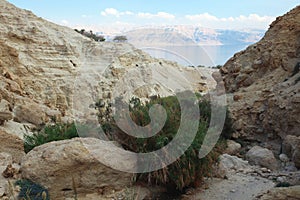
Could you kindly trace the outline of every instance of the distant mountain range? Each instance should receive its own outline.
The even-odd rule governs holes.
[[[148,46],[180,45],[241,45],[245,44],[245,45],[254,43],[260,40],[264,36],[265,30],[225,30],[205,28],[197,26],[181,25],[175,26],[156,26],[139,28],[128,30],[118,31],[107,33],[104,31],[98,33],[106,36],[109,41],[115,35],[127,35],[128,41],[138,47],[147,45]]]

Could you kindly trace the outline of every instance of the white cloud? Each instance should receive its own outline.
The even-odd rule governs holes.
[[[101,11],[101,15],[104,16],[112,16],[119,17],[125,15],[133,15],[139,18],[149,19],[158,18],[171,20],[175,18],[176,17],[172,14],[166,12],[148,13],[141,12],[137,13],[134,13],[130,11],[127,11],[121,12],[114,8],[107,8],[103,11]]]
[[[124,16],[130,16],[130,18],[121,18],[127,23],[132,23],[144,25],[151,25],[148,21],[154,25],[162,24],[171,25],[181,24],[192,25],[196,25],[216,29],[267,29],[269,24],[276,18],[272,16],[261,16],[257,14],[251,14],[247,16],[245,15],[225,17],[218,17],[209,13],[202,13],[193,15],[177,16],[171,13],[165,12],[155,12],[157,13],[143,12],[120,11],[114,8],[107,8],[101,12],[101,15],[107,17],[114,17],[119,18]]]
[[[88,15],[84,14],[80,16],[83,18],[92,18],[92,15]]]
[[[112,8],[106,8],[105,10],[101,12],[101,15],[105,16],[110,15],[118,15],[118,11],[116,9]]]
[[[214,16],[209,14],[210,13],[202,13],[204,14],[191,15],[187,15],[185,16],[187,19],[195,21],[206,20],[218,21],[219,20],[218,18]]]
[[[66,20],[62,20],[61,23],[63,25],[69,25],[69,22]]]
[[[138,17],[143,18],[149,19],[156,18],[168,19],[170,20],[175,18],[175,16],[169,13],[163,12],[159,12],[155,14],[149,13],[145,13],[141,12],[137,14]]]
[[[121,12],[120,13],[117,9],[111,8],[106,8],[105,10],[101,12],[102,17],[103,16],[107,16],[111,15],[112,16],[119,17],[123,15],[133,15],[133,13],[129,11]]]
[[[185,18],[191,22],[194,23],[198,24],[202,24],[203,26],[207,26],[213,28],[259,28],[266,29],[271,22],[275,20],[275,17],[271,16],[260,16],[257,14],[251,14],[247,16],[241,15],[237,17],[235,17],[219,18],[215,16],[208,13],[202,13],[204,14],[190,15],[186,15]]]

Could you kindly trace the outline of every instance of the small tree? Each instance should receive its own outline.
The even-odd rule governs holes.
[[[113,41],[118,42],[123,42],[127,41],[127,37],[125,36],[115,36],[113,40]]]
[[[100,35],[96,36],[95,40],[100,42],[104,42],[105,40],[104,36]]]

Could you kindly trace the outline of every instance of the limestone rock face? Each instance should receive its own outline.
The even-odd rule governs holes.
[[[96,116],[95,111],[90,105],[102,100],[105,102],[115,96],[122,95],[124,91],[130,91],[141,98],[148,98],[156,95],[163,96],[174,94],[178,90],[196,90],[203,93],[208,90],[205,74],[193,68],[186,69],[173,62],[156,59],[126,43],[96,42],[84,36],[69,28],[54,24],[36,16],[29,11],[20,9],[4,0],[0,0],[0,101],[0,123],[11,120],[18,122],[38,125],[46,123],[53,119],[58,120],[72,118],[76,115],[86,119]]]
[[[299,71],[300,63],[300,6],[298,6],[283,16],[278,18],[271,24],[269,29],[261,41],[248,47],[247,49],[234,55],[221,69],[229,99],[229,108],[235,122],[235,127],[239,134],[235,137],[239,137],[262,142],[278,139],[282,140],[287,135],[294,135],[299,136],[300,132],[300,123],[299,119],[300,113],[300,75]]]
[[[25,154],[24,149],[24,145],[22,140],[17,136],[10,134],[7,133],[3,131],[0,131],[0,153],[9,153],[12,157],[14,162],[19,163],[20,163],[22,158]]]
[[[115,170],[103,164],[94,156],[93,152],[99,151],[101,158],[106,159],[106,161],[114,161],[116,165],[128,167],[136,165],[135,157],[127,157],[121,153],[119,149],[110,142],[106,142],[93,138],[77,138],[75,139],[48,143],[35,148],[25,156],[21,164],[22,177],[31,180],[44,186],[48,189],[52,199],[63,199],[63,197],[72,197],[74,194],[75,187],[78,194],[87,194],[102,190],[109,191],[116,191],[124,189],[124,187],[130,186],[133,176],[132,174]],[[122,155],[125,159],[120,159]]]
[[[246,157],[250,164],[261,165],[259,166],[270,168],[268,169],[274,170],[278,169],[278,162],[274,156],[273,152],[265,148],[263,148],[259,146],[254,146],[247,152]]]

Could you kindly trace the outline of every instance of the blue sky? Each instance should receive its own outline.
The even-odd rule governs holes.
[[[124,27],[130,27],[150,25],[180,25],[184,24],[197,25],[209,28],[230,29],[246,29],[251,28],[266,29],[271,22],[278,16],[282,15],[297,5],[299,5],[299,0],[219,0],[181,0],[179,1],[169,0],[90,0],[72,1],[62,0],[7,0],[19,7],[33,11],[36,15],[57,23],[75,28],[80,27],[93,29],[97,31],[104,27],[113,27],[117,28]]]

